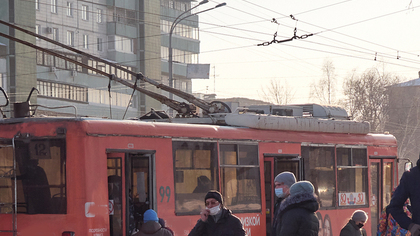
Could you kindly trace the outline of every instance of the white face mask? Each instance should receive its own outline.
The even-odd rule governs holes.
[[[275,191],[276,196],[279,198],[280,198],[284,197],[284,193],[282,188],[276,188]]]
[[[217,215],[221,209],[220,208],[220,204],[216,206],[211,208],[205,208],[207,209],[211,212],[208,214],[213,215]]]

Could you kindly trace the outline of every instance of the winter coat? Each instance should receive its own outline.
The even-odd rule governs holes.
[[[158,222],[152,221],[148,221],[141,226],[140,231],[133,235],[136,236],[173,236],[173,234],[167,229],[162,227]]]
[[[356,224],[354,220],[349,220],[349,221],[342,229],[340,233],[340,236],[365,236],[367,235],[365,229],[361,228],[359,228]]]
[[[402,228],[407,229],[411,223],[420,224],[420,158],[417,162],[417,166],[413,168],[408,172],[406,172],[402,175],[399,186],[396,189],[387,208],[387,213],[390,213],[399,224]],[[410,219],[404,211],[404,204],[409,197],[411,204],[412,219]]]
[[[392,216],[391,214],[387,213],[387,207],[385,207],[382,211],[379,219],[379,223],[377,227],[377,236],[410,236],[411,234],[407,229],[403,229],[396,221]],[[409,201],[407,200],[404,205],[403,208],[408,217],[412,218],[412,215],[410,211],[411,207],[412,206],[408,205]],[[395,190],[394,190],[391,195],[392,197],[393,195]]]
[[[200,219],[192,230],[189,234],[189,236],[246,236],[241,220],[237,217],[232,214],[231,211],[223,207],[220,219],[216,223],[213,217],[209,216],[207,220],[204,222]]]
[[[286,198],[278,198],[274,207],[274,212],[273,216],[272,225],[271,236],[275,236],[278,228],[280,227],[280,208],[281,202]]]
[[[288,197],[281,203],[280,208],[280,224],[276,231],[276,236],[318,236],[319,226],[319,222],[317,217],[315,213],[318,210],[319,206],[316,195],[308,193],[303,193]]]

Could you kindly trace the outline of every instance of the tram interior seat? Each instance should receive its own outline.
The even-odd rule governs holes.
[[[66,197],[64,194],[58,193],[54,195],[53,195],[51,199],[51,213],[54,214],[66,214],[67,204]]]

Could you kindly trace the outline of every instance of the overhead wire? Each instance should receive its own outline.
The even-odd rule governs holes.
[[[364,22],[382,17],[406,11],[405,9],[396,12],[390,13],[380,16],[357,22],[349,24],[339,27],[333,28],[335,29],[331,29],[328,31],[332,31],[336,29],[351,25],[358,23]],[[321,28],[323,27],[320,27],[315,25],[302,21],[304,23]],[[376,46],[387,47],[376,43],[374,43],[372,44],[378,45]],[[325,6],[316,9],[314,10],[321,9],[327,7],[327,6]],[[315,34],[319,34],[323,32],[322,30],[321,32],[313,33]],[[349,0],[341,2],[342,3],[350,1],[351,0]],[[261,5],[251,3],[254,5],[260,6]],[[330,6],[336,5],[337,4],[332,4],[328,6]],[[303,13],[312,12],[310,11],[306,11]],[[282,16],[287,17],[286,15],[282,14],[281,14]],[[366,40],[363,40],[364,41],[370,43],[372,43]],[[362,40],[355,37],[351,37],[360,40]],[[325,29],[324,32],[328,30],[328,29],[322,28],[324,29]],[[412,8],[416,8],[420,6],[416,6]],[[295,15],[302,14],[300,13],[299,13]],[[269,9],[267,9],[271,11],[273,10]],[[343,35],[348,36],[348,35],[343,34]],[[398,50],[394,49],[392,50],[396,50],[396,51]],[[247,1],[246,1],[244,2],[249,2]],[[264,9],[266,9],[265,7]],[[201,31],[203,31],[202,29]],[[417,54],[416,56],[418,56]]]
[[[221,51],[219,50],[214,50],[217,51]],[[227,49],[222,49],[225,50]],[[245,48],[246,48],[246,47],[245,46]],[[310,50],[310,49],[309,48],[309,50]],[[202,51],[202,53],[203,53],[203,52]],[[204,53],[205,53],[205,52],[204,51]]]

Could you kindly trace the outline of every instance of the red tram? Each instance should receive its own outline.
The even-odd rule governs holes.
[[[136,121],[132,120],[109,120],[85,118],[16,118],[0,120],[0,236],[14,235],[29,236],[43,235],[126,236],[141,223],[141,213],[150,208],[155,209],[158,214],[177,235],[187,235],[199,218],[199,211],[204,205],[204,195],[210,189],[218,189],[223,195],[226,206],[241,219],[249,236],[269,234],[274,203],[273,178],[283,170],[293,171],[299,180],[308,180],[313,183],[320,200],[319,220],[323,236],[337,236],[355,209],[363,209],[370,215],[365,229],[375,231],[380,209],[389,202],[390,194],[397,181],[397,143],[393,135],[363,133],[260,129],[227,126]]]

